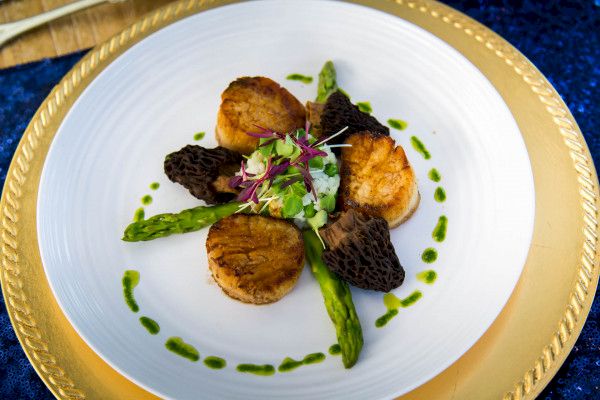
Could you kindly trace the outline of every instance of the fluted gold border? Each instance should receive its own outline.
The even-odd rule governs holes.
[[[37,372],[56,396],[65,399],[102,398],[150,398],[154,397],[127,381],[105,364],[75,335],[53,299],[41,267],[35,227],[35,215],[39,177],[48,148],[57,129],[74,101],[101,70],[131,46],[158,29],[187,16],[211,8],[239,1],[201,0],[180,0],[149,14],[130,27],[89,52],[53,90],[37,112],[25,132],[10,166],[0,204],[2,265],[0,277],[8,311],[19,340]],[[562,138],[563,147],[557,150],[555,169],[565,163],[561,156],[567,153],[575,186],[564,186],[565,192],[576,190],[581,213],[573,214],[582,235],[564,239],[577,242],[579,263],[564,272],[567,283],[564,306],[556,317],[557,325],[542,347],[528,350],[537,355],[528,369],[519,372],[513,385],[502,390],[504,400],[533,399],[556,372],[566,357],[582,327],[592,302],[598,278],[598,254],[596,250],[598,233],[597,212],[598,193],[597,176],[585,142],[568,110],[554,89],[529,61],[504,40],[485,27],[450,8],[430,0],[411,1],[397,0],[351,0],[355,2],[392,13],[429,30],[460,50],[484,72],[505,98],[522,130],[528,122],[518,116],[503,82],[518,79],[534,94],[538,103],[528,105],[541,121],[541,128],[557,130]],[[513,76],[500,76],[506,72],[497,66],[480,65],[478,57],[488,57],[483,52],[489,52],[512,70]],[[115,382],[113,387],[95,387],[84,384],[83,375],[93,370],[100,378]],[[417,389],[415,393],[430,393],[432,398],[440,395],[432,385],[444,386],[443,376]],[[58,341],[56,329],[69,331],[71,347],[53,348],[52,344]],[[67,364],[59,362],[66,356],[55,351],[77,352],[69,357],[85,359],[80,363]],[[480,388],[470,390],[468,385],[463,385],[462,395],[486,392]],[[40,312],[42,297],[51,304],[45,314]],[[503,314],[520,312],[512,304],[512,298]],[[535,177],[542,167],[534,156],[532,161]],[[510,315],[501,317],[490,331],[501,330],[496,325],[510,319]],[[530,154],[536,153],[531,140],[525,137]],[[528,265],[535,264],[536,251],[531,250]],[[470,385],[494,385],[494,381],[486,382],[478,381]],[[536,192],[542,184],[542,180],[536,180]],[[524,277],[518,286],[528,285]],[[487,332],[482,341],[495,334]],[[536,198],[537,206],[545,200]],[[536,211],[536,225],[540,218]],[[520,294],[519,287],[513,297]]]

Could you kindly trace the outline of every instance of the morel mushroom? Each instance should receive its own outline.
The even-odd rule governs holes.
[[[204,201],[208,204],[214,204],[225,203],[235,199],[237,192],[228,186],[229,179],[239,170],[242,156],[238,153],[219,146],[213,149],[207,149],[197,145],[188,145],[180,150],[166,156],[164,164],[164,170],[169,179],[184,186],[195,197]]]
[[[352,209],[345,212],[334,222],[321,229],[320,234],[328,247],[323,253],[323,259],[329,268],[344,280],[355,286],[366,289],[388,292],[402,284],[405,274],[390,240],[388,225],[384,218],[371,217]]]
[[[344,133],[331,139],[327,144],[343,143],[345,139],[354,133],[362,131],[370,131],[370,132],[389,136],[389,128],[381,124],[372,116],[367,113],[362,112],[358,107],[350,102],[349,98],[340,91],[336,91],[330,95],[320,115],[320,128],[325,136],[331,135],[346,127],[349,127]]]

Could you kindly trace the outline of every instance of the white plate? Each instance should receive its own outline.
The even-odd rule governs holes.
[[[122,55],[97,77],[73,106],[56,135],[45,164],[40,185],[37,220],[42,260],[53,291],[68,318],[86,342],[117,370],[158,396],[182,399],[215,398],[378,399],[400,395],[429,380],[461,356],[489,327],[511,294],[523,266],[531,238],[534,212],[534,190],[527,152],[516,123],[498,93],[475,67],[441,40],[410,23],[375,10],[339,2],[287,1],[246,3],[219,8],[187,18],[152,35]],[[378,119],[401,118],[409,122],[407,131],[392,130],[392,136],[405,148],[417,174],[422,200],[419,209],[407,223],[392,231],[392,239],[407,273],[404,285],[393,292],[402,298],[418,288],[425,296],[379,330],[373,321],[385,312],[381,293],[353,290],[354,301],[363,325],[365,344],[358,364],[346,371],[338,357],[328,356],[323,363],[268,377],[240,374],[234,366],[244,362],[279,364],[284,357],[300,358],[309,353],[327,350],[336,340],[317,285],[307,268],[293,292],[274,305],[256,307],[231,300],[210,280],[204,246],[207,230],[143,243],[125,243],[119,239],[144,194],[151,194],[155,201],[146,208],[146,215],[175,211],[198,204],[181,186],[168,182],[162,171],[164,155],[192,142],[195,131],[208,132],[201,145],[214,146],[213,130],[222,90],[239,75],[265,75],[279,81],[304,102],[315,97],[316,83],[308,85],[284,80],[287,74],[297,72],[315,76],[328,58],[336,63],[340,85],[357,101],[370,101]],[[214,355],[227,359],[227,369],[215,371],[167,352],[163,344],[169,336],[180,336],[198,348],[202,357]],[[125,269],[139,269],[142,278],[135,292],[142,311],[134,315],[123,302],[121,278]],[[440,274],[431,287],[417,280],[414,274],[430,267],[420,260],[421,251],[431,246],[438,248],[439,258],[431,267]],[[426,177],[432,166],[440,170],[448,198],[443,204],[432,200],[436,185]],[[439,215],[449,216],[447,241],[435,244],[431,235]],[[148,335],[137,320],[143,314],[160,322],[161,330],[157,336]],[[409,145],[412,134],[422,139],[433,156],[426,161]],[[147,188],[155,180],[162,185],[155,193]]]

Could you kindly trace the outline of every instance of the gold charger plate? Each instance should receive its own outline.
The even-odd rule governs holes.
[[[524,137],[532,165],[536,195],[536,207],[534,233],[526,264],[520,279],[508,303],[492,326],[477,343],[454,364],[429,382],[405,395],[400,399],[533,399],[553,377],[575,343],[591,306],[598,281],[597,222],[598,181],[593,163],[582,135],[566,106],[549,83],[527,59],[503,39],[487,28],[451,8],[430,0],[351,0],[353,2],[394,14],[431,32],[458,50],[483,72],[501,95],[511,111]],[[54,89],[38,110],[25,132],[9,169],[0,205],[2,259],[0,279],[9,315],[21,344],[35,369],[52,392],[60,399],[144,399],[156,397],[132,383],[111,368],[85,344],[65,318],[50,289],[40,259],[36,227],[36,208],[39,179],[50,144],[65,115],[79,95],[107,65],[131,46],[158,29],[193,14],[238,0],[180,0],[149,14],[121,33],[89,52]]]

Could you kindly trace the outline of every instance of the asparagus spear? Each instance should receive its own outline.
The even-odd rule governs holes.
[[[315,232],[306,229],[303,233],[305,245],[306,256],[310,264],[312,272],[319,284],[321,289],[327,311],[335,327],[338,341],[341,349],[343,363],[346,368],[351,368],[356,362],[363,345],[363,340],[362,329],[352,299],[351,293],[347,284],[339,279],[335,274],[331,272],[322,260],[322,254],[323,248],[320,241]]]
[[[147,241],[177,233],[185,233],[198,230],[214,223],[221,219],[231,215],[237,211],[241,203],[235,202],[225,204],[212,206],[200,206],[182,211],[178,213],[169,213],[156,215],[151,218],[131,223],[125,230],[122,240],[130,242],[143,241]]]
[[[338,89],[336,78],[336,71],[334,65],[332,61],[327,61],[324,65],[319,75],[318,88],[316,102],[321,103],[325,103],[330,94],[334,92]]]

